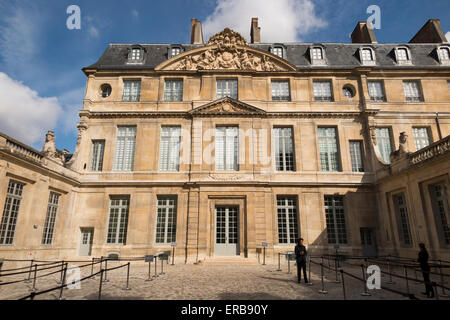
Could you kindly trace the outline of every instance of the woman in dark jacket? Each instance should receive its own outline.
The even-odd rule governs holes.
[[[424,244],[420,242],[419,247],[420,247],[420,251],[418,255],[418,261],[420,265],[423,275],[423,280],[424,278],[426,292],[422,294],[426,294],[428,298],[433,298],[434,296],[434,291],[430,281],[430,267],[428,263],[429,256]]]

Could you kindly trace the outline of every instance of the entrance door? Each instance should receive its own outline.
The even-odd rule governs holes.
[[[361,241],[363,257],[364,256],[372,257],[377,255],[377,251],[373,230],[371,229],[365,228],[361,228],[360,230],[361,236]]]
[[[215,210],[215,218],[216,224],[215,231],[215,255],[221,255],[228,256],[239,255],[239,238],[238,234],[239,230],[239,213],[237,207],[230,207],[218,206]]]
[[[91,256],[92,247],[93,241],[94,229],[92,228],[81,228],[81,237],[80,252],[80,256]]]

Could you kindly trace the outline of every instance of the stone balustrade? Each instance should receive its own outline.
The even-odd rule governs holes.
[[[432,144],[429,146],[409,155],[410,161],[410,165],[414,166],[436,157],[443,154],[450,152],[450,135],[445,138]]]

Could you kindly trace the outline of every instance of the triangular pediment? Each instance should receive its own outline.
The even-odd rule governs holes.
[[[259,116],[267,114],[264,110],[258,108],[242,102],[238,100],[233,99],[229,97],[223,98],[196,108],[189,112],[192,115],[196,115],[200,116],[205,115],[212,115],[221,116],[225,115],[230,116]]]
[[[227,28],[225,30],[213,36],[209,41],[206,46],[187,51],[172,58],[162,63],[154,69],[158,71],[162,70],[169,71],[193,71],[216,70],[250,71],[263,72],[279,72],[296,71],[296,67],[284,59],[265,51],[250,47],[242,36]]]

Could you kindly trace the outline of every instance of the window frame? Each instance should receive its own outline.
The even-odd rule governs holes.
[[[382,159],[386,164],[390,164],[390,154],[395,150],[395,146],[393,138],[392,129],[392,127],[386,126],[378,126],[376,127],[375,128],[375,135],[377,143],[377,147],[379,152],[382,157]],[[385,160],[387,159],[383,157],[384,152],[380,148],[380,142],[382,141],[386,141],[386,137],[379,136],[377,133],[382,129],[386,129],[388,133],[388,138],[390,150],[390,153],[386,156],[388,157],[388,161]]]
[[[436,225],[437,233],[440,245],[443,248],[450,248],[450,210],[447,197],[448,193],[447,189],[449,184],[446,184],[446,180],[441,180],[429,184],[428,188],[434,220]],[[441,197],[437,197],[435,188],[441,187],[440,193],[443,195]],[[445,227],[443,219],[445,219],[448,221],[445,221],[447,225]],[[440,206],[438,203],[440,200],[442,203]],[[443,209],[443,212],[440,210]]]
[[[239,82],[238,78],[217,78],[216,81],[216,100],[219,100],[224,98],[227,97],[237,100],[239,99]],[[219,86],[219,82],[223,83],[228,82],[235,82],[236,84],[236,96],[232,96],[233,91],[232,93],[233,88],[229,89],[230,90],[230,94],[229,96],[225,95],[222,95],[220,98],[218,94]]]
[[[239,159],[239,150],[240,146],[239,135],[239,127],[231,125],[217,125],[215,129],[215,146],[214,152],[215,150],[214,159],[214,171],[219,172],[239,172],[240,168]],[[219,128],[223,128],[224,132],[224,140],[223,144],[224,148],[223,153],[223,169],[218,168],[217,160],[218,140],[218,136]],[[227,162],[227,157],[229,145],[227,141],[232,138],[236,140],[233,142],[234,152],[233,150],[234,162],[234,169],[227,169],[231,167]],[[232,136],[228,136],[227,133],[230,129],[236,130],[236,135]]]
[[[392,199],[393,201],[396,219],[398,236],[399,240],[401,246],[407,248],[413,247],[413,239],[411,225],[410,216],[410,212],[408,204],[408,200],[407,200],[405,191],[400,191],[392,195]],[[401,206],[401,208],[398,200],[400,197],[403,199],[403,203]],[[405,221],[407,229],[403,229]],[[405,230],[408,234],[406,239],[405,237]],[[403,216],[402,215],[401,209],[404,209]],[[407,243],[408,240],[411,243]]]
[[[140,102],[141,94],[142,80],[140,79],[123,79],[122,98],[122,102]],[[132,89],[133,91],[132,83],[137,83],[139,84],[137,88],[138,90],[137,95],[133,100]],[[125,90],[126,84],[130,84],[129,92],[130,90],[130,92],[128,96],[125,95]],[[125,98],[128,97],[127,99]]]
[[[274,55],[282,59],[286,59],[286,47],[282,44],[276,43],[270,46],[269,51],[272,55]],[[273,52],[278,49],[282,50],[281,51],[281,56]]]
[[[349,231],[347,219],[347,213],[345,201],[345,197],[342,195],[329,195],[325,194],[323,197],[323,206],[324,210],[327,233],[327,245],[333,245],[348,246],[350,243]],[[344,224],[338,223],[337,210],[341,210],[343,211],[338,213],[343,215]],[[332,229],[334,229],[333,235],[334,233],[335,242],[330,242],[330,234],[332,234]],[[329,225],[329,221],[331,222],[329,218],[329,214],[331,214],[333,222],[333,228]],[[328,197],[332,199],[332,205],[330,206],[327,205],[327,201]],[[342,201],[342,206],[337,206],[335,202]],[[328,214],[327,210],[331,210],[333,212]],[[344,227],[338,228],[339,225]],[[346,241],[340,241],[344,239]],[[340,232],[343,230],[345,232]]]
[[[421,81],[419,80],[403,80],[403,85],[405,100],[405,102],[410,103],[420,103],[425,102],[422,88]],[[409,84],[413,84],[414,82],[417,86],[417,90],[419,95],[418,97],[407,96],[407,89],[406,85]]]
[[[111,195],[109,198],[108,216],[107,220],[106,237],[106,246],[126,246],[127,242],[130,210],[131,200],[131,195]],[[114,242],[109,242],[111,230],[111,217],[112,209],[118,209],[117,217],[117,221],[115,226],[116,232],[115,230]],[[125,225],[124,232],[122,236],[123,242],[118,241],[121,236],[120,227],[123,220],[123,211],[126,207]],[[120,204],[114,207],[112,203],[115,200],[119,200]],[[127,206],[123,205],[123,201],[127,200]]]
[[[337,126],[317,126],[317,144],[319,156],[320,172],[342,172],[342,167],[341,154],[339,140],[339,132]],[[328,130],[333,128],[335,134],[334,139],[336,143],[336,170],[332,170],[333,164],[331,158],[331,152],[327,149],[329,149],[329,141],[332,137],[327,135],[323,136],[320,135],[321,129]],[[328,170],[324,170],[322,163],[322,158],[321,145],[323,145],[323,139],[327,143],[325,143],[327,151],[327,162]]]
[[[168,245],[173,242],[176,242],[177,230],[178,208],[178,195],[157,195],[156,201],[155,224],[154,222],[155,227],[154,240],[154,244],[157,246],[161,246]],[[165,210],[164,217],[164,226],[163,224],[164,230],[163,236],[164,238],[164,242],[158,242],[159,238],[158,227],[159,210],[162,206]],[[173,209],[173,223],[172,228],[174,228],[174,233],[172,239],[169,240],[168,236],[169,232],[169,209]],[[175,201],[173,207],[167,204],[167,201],[171,201]],[[164,201],[162,200],[166,201],[166,204],[160,206],[159,201]]]
[[[174,126],[168,125],[161,125],[160,136],[159,155],[158,164],[158,168],[159,172],[164,172],[168,173],[173,172],[180,172],[180,165],[181,135],[181,125],[175,125]],[[163,148],[162,150],[163,140],[167,140],[168,145],[167,163],[162,162],[162,156]],[[176,160],[175,169],[171,170],[171,163],[172,150],[177,150],[176,155],[177,153]],[[165,129],[169,129],[170,132],[178,131],[178,141],[175,142],[174,135],[168,136],[167,135],[163,136]],[[175,146],[171,143],[176,143],[176,146]]]
[[[371,102],[377,102],[375,103],[383,102],[387,102],[386,92],[384,82],[383,80],[368,80],[367,83],[367,87]],[[370,93],[370,83],[379,83],[382,93],[382,99],[376,99],[379,98],[381,97],[373,97]]]
[[[414,141],[414,143],[416,151],[418,151],[422,149],[427,147],[432,144],[431,129],[429,126],[413,126],[412,129]],[[418,140],[423,140],[423,137],[417,136],[415,134],[417,129],[425,129],[427,136],[427,145],[421,148],[417,148],[420,146],[418,142]]]
[[[349,147],[351,164],[353,173],[364,173],[365,171],[364,151],[363,140],[349,140]],[[360,147],[359,150],[360,164],[356,163],[353,162],[354,158],[352,155],[352,149],[353,151],[352,144],[357,143],[358,143]],[[356,166],[357,166],[360,165],[360,167],[358,167],[358,170],[354,170]]]
[[[296,244],[301,232],[299,210],[299,203],[297,195],[277,195],[275,200],[276,202],[277,214],[276,218],[277,224],[277,235],[278,245],[287,246]],[[280,242],[280,228],[281,230],[280,222],[280,210],[284,212],[281,213],[284,217],[285,226],[286,242]],[[294,211],[293,215],[296,221],[294,221],[295,224],[293,229],[294,233],[292,236],[291,233],[289,211],[291,207],[288,203],[288,201],[294,201]],[[284,205],[279,206],[279,201],[283,201]]]
[[[168,59],[170,59],[177,56],[181,54],[185,51],[183,46],[180,44],[173,44],[175,45],[170,45],[168,48]],[[177,54],[173,54],[173,50],[175,50],[178,49],[181,51]]]
[[[450,65],[450,46],[444,45],[437,47],[437,54],[439,62],[442,65]],[[445,50],[446,50],[448,54],[449,58],[448,59],[444,59],[443,56],[442,51]]]
[[[372,49],[374,48],[368,47],[363,47],[359,48],[359,54],[361,65],[372,66],[376,65],[377,60],[376,57],[375,50]],[[368,60],[364,59],[364,51],[366,51],[367,50],[371,52],[371,58],[373,59]]]
[[[399,46],[401,47],[397,47],[393,50],[395,50],[395,55],[396,61],[398,65],[412,65],[412,56],[409,48],[405,46]],[[407,59],[406,60],[400,59],[400,55],[399,52],[405,50],[407,57],[406,57]]]
[[[291,87],[290,80],[288,79],[271,79],[271,92],[272,96],[271,98],[273,102],[291,102]],[[287,83],[288,89],[288,96],[274,96],[274,83],[278,84]],[[282,91],[279,87],[277,92],[281,92]],[[274,99],[274,97],[277,98],[277,97],[280,99]]]
[[[314,101],[317,102],[335,102],[334,95],[333,80],[331,79],[328,80],[324,79],[314,79],[312,80],[313,84],[313,91]],[[321,97],[316,96],[316,93],[315,84],[319,84],[320,83],[329,83],[330,87],[330,99],[327,98],[329,97],[323,96],[319,96]],[[321,88],[321,92],[323,92],[323,88]]]
[[[60,205],[61,194],[51,191],[50,192],[47,208],[47,211],[43,229],[42,239],[41,244],[45,246],[51,246],[53,243],[56,225],[56,221],[58,214],[59,205]],[[56,199],[56,204],[52,197],[53,195]]]
[[[327,62],[325,48],[322,46],[318,45],[314,45],[309,47],[309,51],[310,61],[312,65],[327,65]],[[314,55],[314,50],[320,50],[322,58],[320,59],[314,58],[315,54]]]
[[[273,136],[274,154],[275,160],[274,159],[275,172],[296,172],[296,155],[295,150],[294,129],[292,126],[274,126],[272,130]],[[285,136],[280,136],[275,133],[277,129],[281,131],[284,129],[290,129],[290,135],[290,141],[292,149],[292,164],[288,170],[288,162],[287,155],[286,151],[288,147],[285,144],[285,139],[289,138],[289,137]],[[282,138],[283,144],[282,162],[283,170],[278,169],[278,156],[279,154],[275,147],[276,145],[280,145],[280,141],[276,142],[276,138]]]
[[[92,143],[90,162],[90,172],[102,172],[103,170],[104,161],[104,157],[106,141],[103,139],[94,139],[93,138]],[[95,147],[96,143],[99,143],[103,145],[101,151],[101,156],[99,153],[96,158],[96,159],[94,159],[94,158],[95,152]],[[96,169],[93,168],[94,164],[94,160],[96,161]],[[100,167],[99,169],[97,168]]]
[[[127,64],[142,64],[144,60],[145,50],[146,49],[139,45],[134,45],[128,49]],[[138,50],[139,52],[139,58],[134,58],[134,52]]]
[[[116,141],[114,154],[113,165],[113,170],[111,171],[118,173],[127,173],[132,172],[134,171],[135,157],[136,146],[137,134],[137,126],[135,125],[129,125],[131,126],[123,125],[119,125],[118,127],[117,125],[116,136]],[[128,141],[128,144],[130,139],[131,141],[131,135],[127,136],[128,135],[120,136],[118,131],[122,128],[134,128],[134,140],[132,154],[130,157],[131,161],[130,168],[131,166],[130,170],[125,170],[123,169],[124,165],[124,161],[126,153],[126,146]],[[124,140],[124,143],[123,156],[121,168],[118,168],[117,162],[119,142],[120,140]]]
[[[17,224],[21,206],[23,198],[23,195],[26,184],[16,180],[10,179],[6,191],[4,207],[2,212],[2,216],[0,222],[0,246],[13,246],[15,238],[17,228]],[[14,206],[18,208],[14,212],[13,210]],[[11,199],[8,203],[8,198]],[[11,224],[13,227],[11,228]]]
[[[164,80],[164,93],[163,98],[165,102],[183,102],[184,86],[184,79],[180,78],[167,78],[165,79]],[[168,96],[166,95],[168,91],[167,83],[178,83],[181,82],[181,91],[179,95],[181,97],[178,99],[173,99],[175,90],[172,88],[170,88],[170,92],[173,93],[170,95],[171,99],[167,99]]]

